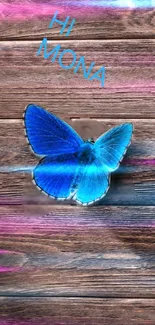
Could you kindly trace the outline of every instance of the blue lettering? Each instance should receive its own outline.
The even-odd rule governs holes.
[[[38,50],[36,55],[38,55],[36,56],[40,55],[42,49],[44,49],[44,59],[48,59],[49,57],[49,56],[53,55],[53,57],[51,61],[54,62],[59,51],[61,47],[61,45],[59,45],[59,44],[55,46],[55,48],[48,53],[47,52],[47,38],[44,38]]]
[[[65,50],[60,54],[59,59],[59,63],[61,67],[67,70],[73,67],[75,63],[76,59],[76,55],[74,51],[70,49],[66,49],[68,50]],[[71,53],[73,55],[73,59],[70,65],[67,65],[67,66],[62,63],[62,57],[63,57],[65,53]]]
[[[105,68],[103,67],[101,67],[97,72],[93,74],[91,78],[89,78],[89,80],[98,79],[100,81],[101,81],[102,88],[103,86],[104,88],[105,74]],[[99,75],[101,72],[101,78]]]
[[[84,74],[84,78],[88,79],[90,73],[95,63],[93,61],[91,64],[88,70],[89,71],[86,71],[85,60],[84,56],[81,56],[78,62],[76,68],[75,66],[74,73],[75,73],[77,72],[80,66],[81,65],[82,65],[82,69]]]
[[[62,26],[61,30],[60,31],[61,36],[63,34],[65,29],[67,26],[68,22],[70,18],[70,16],[68,16],[64,22],[59,20],[56,18],[58,13],[58,11],[56,11],[49,25],[49,28],[52,28],[54,23],[55,22]],[[73,19],[70,25],[66,34],[66,36],[70,36],[69,35],[72,29],[75,22],[75,19]]]

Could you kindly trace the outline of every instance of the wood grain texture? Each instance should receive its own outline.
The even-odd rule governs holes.
[[[155,205],[155,193],[154,189],[155,175],[155,120],[148,120],[144,119],[140,120],[134,119],[132,121],[135,129],[132,143],[128,150],[119,170],[112,175],[111,186],[107,196],[102,200],[101,204],[116,205]],[[30,150],[25,137],[23,123],[21,120],[11,120],[5,119],[0,121],[0,141],[1,151],[0,174],[0,204],[22,204],[22,202],[33,204],[39,203],[52,205],[58,203],[40,192],[32,182],[31,171],[39,160]],[[92,137],[96,138],[101,134],[105,132],[112,127],[125,122],[125,119],[116,120],[106,119],[101,120],[85,119],[74,119],[72,120],[66,119],[84,139]]]
[[[95,64],[94,72],[104,65],[106,68],[105,87],[101,87],[99,80],[90,81],[84,78],[82,70],[75,74],[73,73],[73,69],[67,71],[61,68],[57,61],[51,64],[50,59],[45,60],[42,55],[37,57],[36,53],[40,45],[40,41],[6,42],[0,42],[0,118],[21,118],[25,106],[31,102],[38,104],[61,116],[75,117],[126,118],[155,118],[154,108],[155,100],[155,75],[154,71],[155,59],[155,40],[144,40],[134,41],[129,40],[115,41],[71,41],[61,42],[62,48],[70,48],[76,51],[78,60],[82,54],[85,56],[87,69],[93,60]],[[50,51],[58,42],[51,41],[49,44]],[[69,63],[67,56],[64,62]]]
[[[0,232],[1,280],[0,289],[1,295],[66,296],[121,297],[155,297],[155,221],[155,207],[95,207],[87,209],[78,207],[56,206],[31,205],[25,206],[23,211],[23,206],[0,206]]]
[[[13,2],[5,1],[1,4],[1,11],[0,40],[4,40],[8,39],[12,40],[35,39],[40,39],[46,35],[48,38],[55,39],[66,38],[59,34],[61,28],[56,23],[52,29],[48,29],[48,25],[56,10],[59,10],[59,17],[63,22],[69,14],[71,18],[75,18],[76,22],[69,38],[72,39],[99,39],[142,38],[150,38],[154,36],[155,26],[154,14],[155,16],[154,8],[141,8],[132,9],[129,3],[130,8],[106,8],[103,3],[101,6],[92,5],[87,1],[82,1],[81,5],[78,1],[59,1],[59,4],[55,1],[46,2],[44,1],[35,1],[31,0],[23,2],[17,0]]]
[[[55,298],[7,298],[3,297],[0,299],[1,303],[0,311],[1,315],[1,325],[36,325],[40,324],[45,325],[56,325],[60,324],[67,325],[75,325],[79,324],[88,325],[96,325],[96,323],[103,325],[125,325],[129,324],[134,325],[145,325],[147,324],[154,325],[155,317],[154,310],[155,304],[155,300],[151,299],[102,299]]]
[[[155,63],[155,9],[119,9],[91,6],[85,1],[81,4],[77,1],[45,1],[39,0],[19,1],[3,0],[1,4],[0,25],[0,325],[75,325],[79,324],[92,325],[146,325],[155,323],[155,181],[155,75],[154,71]],[[31,182],[31,170],[39,161],[30,151],[23,132],[22,117],[25,106],[31,102],[40,105],[63,118],[73,126],[85,140],[90,137],[96,138],[111,127],[127,121],[132,121],[135,128],[133,141],[119,169],[113,176],[110,190],[99,206],[86,208],[59,202],[59,204],[40,193]],[[63,49],[71,48],[77,54],[77,60],[84,54],[87,69],[93,60],[95,64],[94,72],[102,66],[106,67],[105,88],[101,87],[99,81],[89,81],[83,78],[82,69],[75,75],[72,70],[64,71],[57,62],[53,63],[36,54],[43,37],[49,38],[48,51],[60,43]],[[60,35],[58,25],[48,30],[48,24],[57,8],[63,21],[67,15],[76,18],[76,24],[69,38]],[[65,64],[70,64],[70,58],[66,56],[64,60]]]

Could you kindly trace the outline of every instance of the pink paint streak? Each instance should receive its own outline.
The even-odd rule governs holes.
[[[31,2],[32,3],[17,3],[19,4],[11,3],[1,3],[0,6],[0,17],[3,21],[4,19],[15,20],[20,20],[31,19],[35,17],[42,17],[51,16],[51,18],[57,9],[59,13],[60,14],[64,13],[64,9],[61,8],[61,7],[45,4],[43,3],[39,4]]]
[[[124,161],[124,165],[140,166],[144,166],[146,165],[151,166],[155,166],[155,159],[127,159]]]
[[[64,1],[60,1],[54,5],[49,3],[43,2],[39,3],[32,1],[26,3],[22,1],[15,1],[12,3],[6,2],[0,3],[0,20],[23,20],[41,17],[52,17],[57,10],[62,17],[71,16],[72,19],[81,17],[86,18],[89,16],[89,18],[95,17],[98,19],[104,15],[105,18],[110,15],[114,16],[120,15],[124,16],[129,12],[130,8],[126,9],[122,8],[121,9],[117,8],[102,6],[92,6],[83,2],[80,3],[76,1]]]
[[[108,214],[103,216],[103,211],[100,212],[97,218],[94,218],[94,210],[90,209],[89,217],[86,218],[82,216],[82,209],[79,210],[79,216],[68,216],[68,210],[66,210],[66,214],[64,219],[64,211],[62,215],[58,211],[49,213],[48,215],[41,216],[37,215],[25,216],[21,218],[21,216],[11,217],[11,221],[9,217],[1,218],[0,225],[0,234],[5,235],[12,234],[12,228],[14,236],[19,235],[32,235],[36,234],[41,236],[47,234],[51,236],[57,233],[66,233],[70,232],[77,233],[79,232],[86,233],[92,230],[97,231],[102,230],[106,228],[134,227],[155,227],[155,220],[151,216],[146,219],[143,216],[136,221],[128,218],[127,215],[127,220],[117,219],[115,213],[111,216],[109,212]],[[52,211],[52,206],[50,210]]]
[[[14,251],[6,250],[0,249],[0,254],[2,255],[6,254],[6,255],[10,254],[10,255],[14,254],[19,255],[20,254],[21,256],[22,253]]]
[[[0,266],[0,273],[7,272],[15,272],[20,270],[20,267],[12,267]]]

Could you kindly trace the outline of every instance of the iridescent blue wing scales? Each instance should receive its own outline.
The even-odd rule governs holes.
[[[110,130],[99,138],[94,144],[95,154],[96,159],[92,163],[87,165],[83,168],[82,175],[77,192],[74,196],[76,200],[84,205],[92,204],[98,200],[105,196],[109,188],[110,180],[110,173],[117,169],[131,141],[133,127],[131,123],[125,123]]]
[[[58,199],[67,199],[71,198],[81,204],[86,205],[92,204],[103,197],[108,192],[110,173],[117,169],[125,153],[127,148],[130,143],[133,129],[132,124],[128,123],[123,124],[112,129],[100,137],[93,146],[93,159],[90,159],[89,155],[91,151],[83,151],[82,147],[84,142],[80,137],[69,125],[50,113],[38,106],[31,104],[26,109],[24,118],[27,137],[32,148],[35,153],[44,157],[36,167],[33,173],[33,177],[36,184],[42,191],[51,196]],[[80,157],[84,157],[81,161]]]
[[[130,123],[125,123],[123,124],[115,127],[110,130],[97,139],[96,143],[95,141],[95,146],[98,158],[101,159],[101,160],[108,172],[112,172],[116,170],[118,168],[121,161],[122,160],[131,141],[133,130],[133,125]]]
[[[94,203],[99,200],[105,196],[109,188],[110,182],[110,176],[104,166],[100,160],[96,158],[97,159],[90,164],[85,165],[87,166],[81,166],[81,171],[80,169],[81,174],[81,178],[79,183],[77,186],[77,190],[73,198],[75,200],[79,203],[83,205],[89,205]]]
[[[99,161],[84,165],[80,162],[75,154],[70,154],[66,155],[61,155],[53,157],[46,157],[42,159],[35,169],[33,173],[33,178],[35,183],[37,187],[48,195],[54,198],[63,200],[66,199],[72,199],[83,205],[87,205],[92,204],[100,199],[107,193],[109,186],[109,174],[104,169],[103,164]]]
[[[66,123],[57,117],[38,106],[31,104],[27,106],[24,117],[25,127],[26,131],[26,135],[28,139],[32,149],[36,154],[44,156],[52,156],[71,152],[69,153],[75,152],[80,145],[83,141],[77,133]]]
[[[72,197],[74,193],[74,188],[73,186],[76,175],[78,168],[78,160],[74,154],[65,154],[63,155],[48,157],[43,158],[34,170],[33,174],[33,178],[35,183],[39,189],[43,191],[48,195],[54,198],[63,200],[68,199]]]

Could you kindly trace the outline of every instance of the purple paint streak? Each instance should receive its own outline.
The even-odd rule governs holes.
[[[124,160],[124,165],[140,166],[144,166],[146,165],[151,166],[155,166],[155,159],[153,158],[151,159],[128,159]]]
[[[79,215],[73,216],[75,215],[68,216],[68,211],[63,210],[63,214],[61,216],[61,212],[52,212],[47,215],[40,216],[38,211],[38,215],[31,215],[29,216],[25,215],[21,217],[20,215],[8,217],[1,217],[0,222],[0,234],[2,235],[6,234],[23,235],[35,235],[33,234],[42,235],[47,234],[52,236],[58,233],[77,233],[79,232],[86,233],[90,231],[101,231],[106,228],[116,228],[125,227],[129,228],[136,227],[155,227],[155,220],[152,215],[146,214],[139,216],[136,220],[133,215],[132,217],[127,214],[126,218],[118,217],[118,212],[115,214],[107,213],[105,208],[105,215],[102,209],[98,214],[100,214],[94,218],[94,209],[89,208],[89,216],[83,218],[82,214],[83,208],[79,209]],[[49,210],[53,211],[53,208],[49,206]],[[69,213],[72,213],[70,208]],[[65,218],[63,217],[65,212]]]
[[[1,255],[6,254],[6,255],[11,254],[11,255],[14,254],[18,254],[16,255],[22,254],[22,253],[14,251],[6,250],[0,249],[0,254],[3,254]]]
[[[24,3],[22,2],[17,4],[15,3],[9,3],[5,2],[7,3],[1,3],[0,6],[0,17],[3,21],[3,19],[16,20],[20,20],[31,19],[35,17],[42,17],[51,16],[51,18],[57,9],[59,12],[59,14],[64,13],[64,9],[63,9],[60,7],[46,4],[42,3],[38,3],[38,4],[34,2],[28,3]],[[48,22],[47,25],[48,27]]]
[[[63,14],[64,17],[69,15],[73,18],[76,18],[80,16],[86,17],[92,15],[96,17],[105,12],[105,10],[114,10],[116,15],[117,10],[122,10],[126,9],[131,10],[135,8],[144,9],[151,8],[155,8],[155,0],[108,0],[96,1],[98,0],[92,1],[93,0],[85,1],[67,1],[67,4],[64,0],[52,3],[48,2],[38,2],[31,1],[26,3],[23,1],[15,1],[11,3],[6,1],[7,2],[0,3],[0,19],[19,20],[32,19],[35,17],[52,17],[55,11],[58,10],[59,14]]]
[[[2,273],[7,272],[15,272],[20,270],[20,267],[14,267],[0,266],[0,273],[4,272]]]

